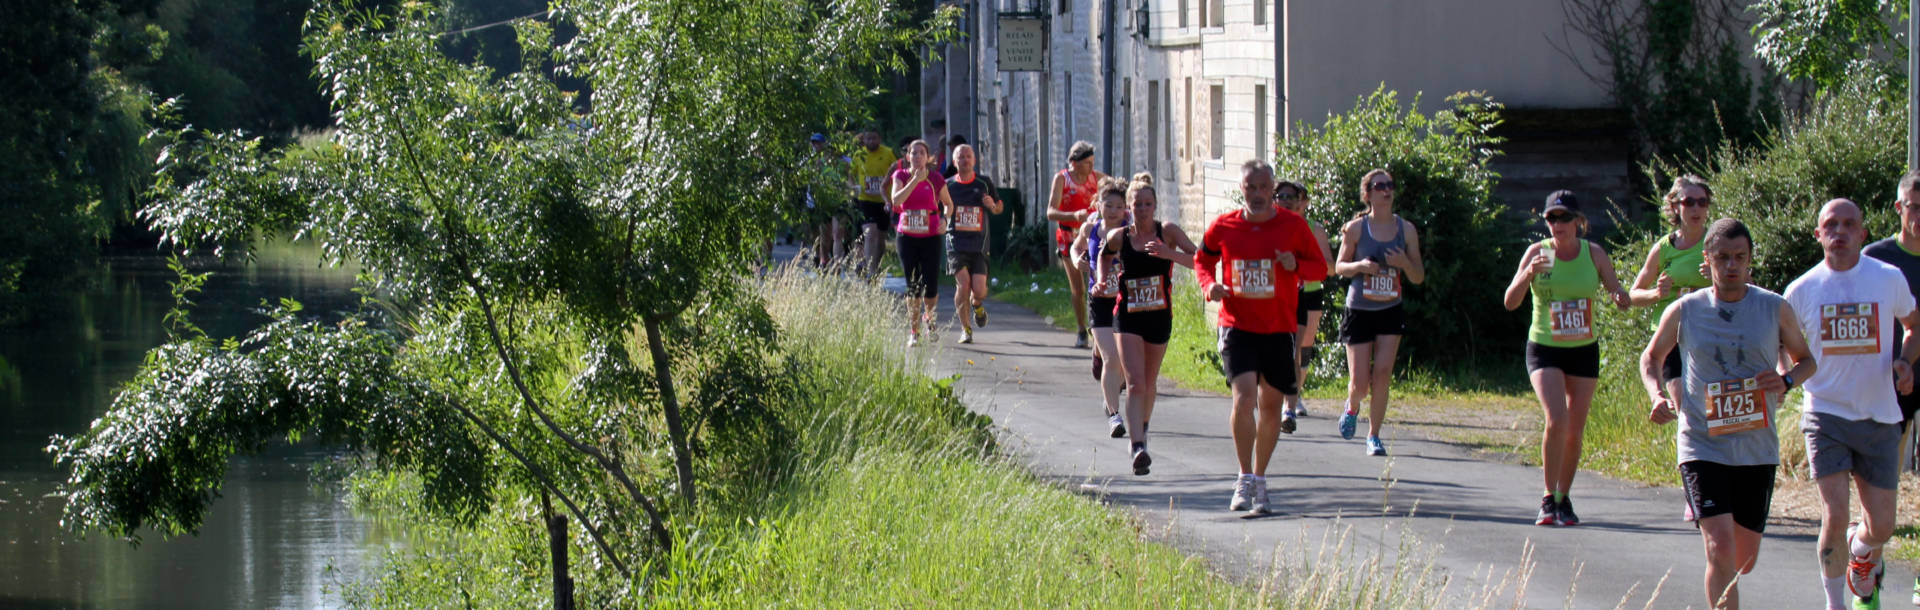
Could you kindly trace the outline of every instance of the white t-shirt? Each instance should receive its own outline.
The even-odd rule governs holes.
[[[1854,421],[1869,419],[1884,423],[1900,423],[1902,419],[1891,372],[1894,337],[1903,330],[1897,319],[1908,316],[1915,308],[1915,301],[1899,268],[1863,255],[1856,266],[1845,272],[1835,272],[1823,261],[1791,283],[1785,292],[1819,365],[1811,379],[1803,380],[1812,412],[1830,414]]]

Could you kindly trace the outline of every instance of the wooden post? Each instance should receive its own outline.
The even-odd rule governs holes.
[[[567,519],[565,515],[554,514],[551,507],[550,499],[543,492],[542,499],[544,521],[549,535],[552,568],[553,606],[555,610],[574,610],[573,584],[569,574]]]

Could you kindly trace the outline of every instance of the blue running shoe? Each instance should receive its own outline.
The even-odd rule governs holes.
[[[1355,434],[1357,426],[1357,413],[1348,412],[1342,414],[1339,421],[1339,430],[1340,434],[1343,439],[1351,440]]]

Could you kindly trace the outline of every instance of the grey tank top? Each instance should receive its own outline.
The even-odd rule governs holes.
[[[1355,275],[1351,281],[1345,302],[1346,308],[1367,311],[1385,310],[1401,304],[1405,288],[1404,279],[1399,269],[1386,267],[1386,252],[1395,249],[1406,250],[1406,224],[1395,214],[1394,221],[1397,228],[1393,239],[1384,241],[1376,239],[1371,232],[1370,221],[1361,221],[1362,230],[1357,241],[1354,261],[1371,260],[1383,266],[1383,275]]]
[[[1785,299],[1773,292],[1749,284],[1747,294],[1738,302],[1719,301],[1712,289],[1697,290],[1678,299],[1671,307],[1679,308],[1680,333],[1679,346],[1683,368],[1679,427],[1676,440],[1679,462],[1706,461],[1729,465],[1762,465],[1779,463],[1776,411],[1784,396],[1759,392],[1742,396],[1740,381],[1748,379],[1774,368],[1780,347],[1779,311]],[[1745,430],[1714,436],[1709,432],[1709,391],[1718,389],[1724,409],[1719,428]],[[1764,420],[1773,424],[1765,426],[1739,420],[1754,419],[1752,415],[1743,415],[1742,400],[1752,401],[1765,395]]]

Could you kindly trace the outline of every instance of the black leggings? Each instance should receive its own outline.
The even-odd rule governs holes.
[[[910,298],[935,298],[938,293],[938,278],[940,274],[941,260],[944,254],[944,236],[938,235],[919,237],[902,234],[897,237],[897,247],[907,284],[906,296]]]

